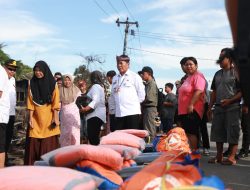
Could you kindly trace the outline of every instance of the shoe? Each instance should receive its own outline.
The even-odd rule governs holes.
[[[236,165],[236,160],[232,160],[226,159],[222,161],[221,164],[224,165]]]
[[[239,159],[248,157],[248,153],[246,152],[242,149],[240,151],[236,156],[237,159]]]
[[[203,149],[203,155],[205,156],[209,156],[210,154],[210,153],[209,149],[205,149],[207,148]]]
[[[228,157],[230,153],[229,150],[225,150],[227,151],[223,152],[223,157]]]
[[[223,159],[224,158],[219,159],[216,157],[210,159],[209,158],[208,163],[213,164],[218,163],[222,163]]]

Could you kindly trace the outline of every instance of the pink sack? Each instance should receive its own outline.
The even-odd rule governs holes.
[[[123,160],[128,160],[133,159],[137,156],[141,154],[141,151],[137,148],[127,146],[123,145],[112,145],[106,144],[108,145],[99,145],[99,146],[113,149],[114,150],[121,154],[121,156],[125,159]]]
[[[117,130],[115,131],[122,132],[134,135],[138,137],[144,138],[148,136],[149,136],[149,132],[146,130],[131,129],[127,129],[123,130]]]
[[[115,131],[101,138],[100,144],[102,145],[105,144],[110,144],[115,145],[119,144],[120,145],[124,145],[137,148],[141,150],[144,150],[145,148],[145,141],[141,138],[138,137],[127,133],[116,131]]]
[[[107,148],[99,146],[88,145],[84,144],[85,145],[74,145],[60,148],[50,152],[42,156],[42,159],[48,162],[50,166],[51,165],[54,166],[67,167],[71,167],[76,165],[76,163],[82,160],[90,160],[108,166],[114,170],[118,170],[122,169],[123,159],[119,153],[109,148]]]
[[[82,190],[82,189],[86,190],[90,190],[97,189],[99,185],[103,182],[103,179],[84,173],[73,170],[72,169],[55,167],[35,166],[15,166],[11,167],[0,169],[0,189],[9,190],[41,190],[47,189],[48,190],[60,190],[67,189]]]

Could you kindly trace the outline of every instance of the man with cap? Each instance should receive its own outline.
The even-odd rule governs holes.
[[[129,68],[130,62],[130,58],[126,55],[116,56],[117,64],[117,68],[119,73],[114,76],[112,82],[111,96],[109,101],[111,110],[115,110],[116,129],[139,129],[139,118],[141,113],[140,104],[145,98],[145,88],[143,84],[142,80],[138,74],[133,72]]]
[[[11,78],[11,77],[16,70],[17,67],[16,62],[15,60],[10,59],[5,62],[3,66],[0,65],[0,168],[3,168],[4,166],[5,161],[6,141],[6,135],[7,125],[9,121],[10,109],[10,100],[9,93],[10,85],[9,78]]]
[[[149,133],[150,138],[149,141],[153,140],[156,135],[155,118],[157,117],[158,113],[157,114],[158,96],[158,89],[155,81],[153,75],[153,71],[151,67],[145,66],[142,70],[142,77],[145,82],[145,91],[146,95],[145,99],[142,104],[143,116],[143,125],[144,129],[148,131]]]
[[[9,165],[8,160],[8,153],[10,144],[13,136],[13,132],[15,119],[16,98],[16,82],[15,78],[16,70],[18,67],[16,64],[16,61],[12,59],[9,60],[5,62],[5,66],[8,70],[9,84],[10,85],[9,90],[10,107],[10,111],[9,120],[6,129],[6,135],[5,154],[5,166],[7,166]]]

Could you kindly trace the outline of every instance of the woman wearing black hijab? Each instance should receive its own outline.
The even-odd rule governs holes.
[[[101,71],[93,71],[90,76],[91,84],[90,88],[87,94],[92,100],[86,107],[82,107],[82,109],[80,109],[80,112],[88,114],[86,115],[87,125],[87,131],[89,142],[90,144],[94,145],[98,145],[100,141],[99,135],[101,130],[101,126],[106,122],[106,116],[105,97],[103,81],[104,81]],[[92,109],[93,110],[91,113],[87,113]]]
[[[60,134],[59,121],[58,113],[60,109],[60,99],[58,87],[48,66],[46,62],[42,61],[37,61],[33,69],[34,74],[29,84],[28,96],[27,103],[27,108],[29,111],[29,122],[28,135],[26,144],[25,159],[25,165],[33,165],[36,160],[41,160],[40,156],[59,147],[58,135]]]

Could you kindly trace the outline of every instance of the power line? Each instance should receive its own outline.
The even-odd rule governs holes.
[[[159,52],[157,52],[146,50],[134,48],[128,47],[128,49],[139,51],[141,51],[149,53],[163,55],[175,57],[181,57],[182,58],[187,56],[179,55],[171,54]],[[216,61],[217,60],[206,58],[196,58],[200,60],[212,61]]]
[[[100,5],[96,0],[94,0],[95,4],[101,9],[99,10],[102,10],[104,14],[106,14],[109,18],[110,16]]]
[[[109,4],[112,8],[117,14],[119,17],[119,12],[117,10],[109,0],[107,0]]]
[[[107,0],[112,9],[116,12],[119,17],[119,12],[117,10],[110,1],[111,0]],[[122,39],[123,37],[120,27],[119,30],[120,33]]]
[[[133,16],[131,12],[129,10],[127,6],[123,0],[122,1],[129,14],[131,18],[135,21],[136,20]]]
[[[146,37],[146,36],[151,37],[162,39],[175,39],[179,40],[177,39],[184,40],[198,41],[205,42],[209,42],[222,43],[226,43],[230,44],[233,42],[226,41],[210,40],[205,39],[201,39],[197,38],[199,39],[193,38],[195,39],[191,38],[177,36],[176,38],[173,34],[173,36],[169,35],[164,35],[166,36],[162,35],[163,36],[159,35],[149,34],[144,34],[141,32],[142,34],[137,33],[139,34],[137,35],[142,35]],[[136,32],[135,35],[137,34]]]
[[[140,31],[140,33],[150,34],[154,35],[167,36],[178,36],[182,37],[197,38],[205,38],[220,39],[233,39],[229,37],[213,36],[202,36],[190,35],[174,34],[167,34],[169,33],[165,34],[161,33],[156,33],[150,32]]]
[[[202,44],[202,42],[207,42],[206,45],[211,45],[226,46],[231,45],[231,43],[217,42],[219,43],[209,43],[212,41],[198,40],[199,41],[195,40],[190,40],[186,39],[188,40],[183,39],[183,40],[176,39],[169,37],[159,37],[155,36],[143,35],[141,33],[140,37],[155,39],[164,40],[178,42],[190,44],[195,44],[197,43]],[[137,35],[135,34],[135,36],[139,36]]]

